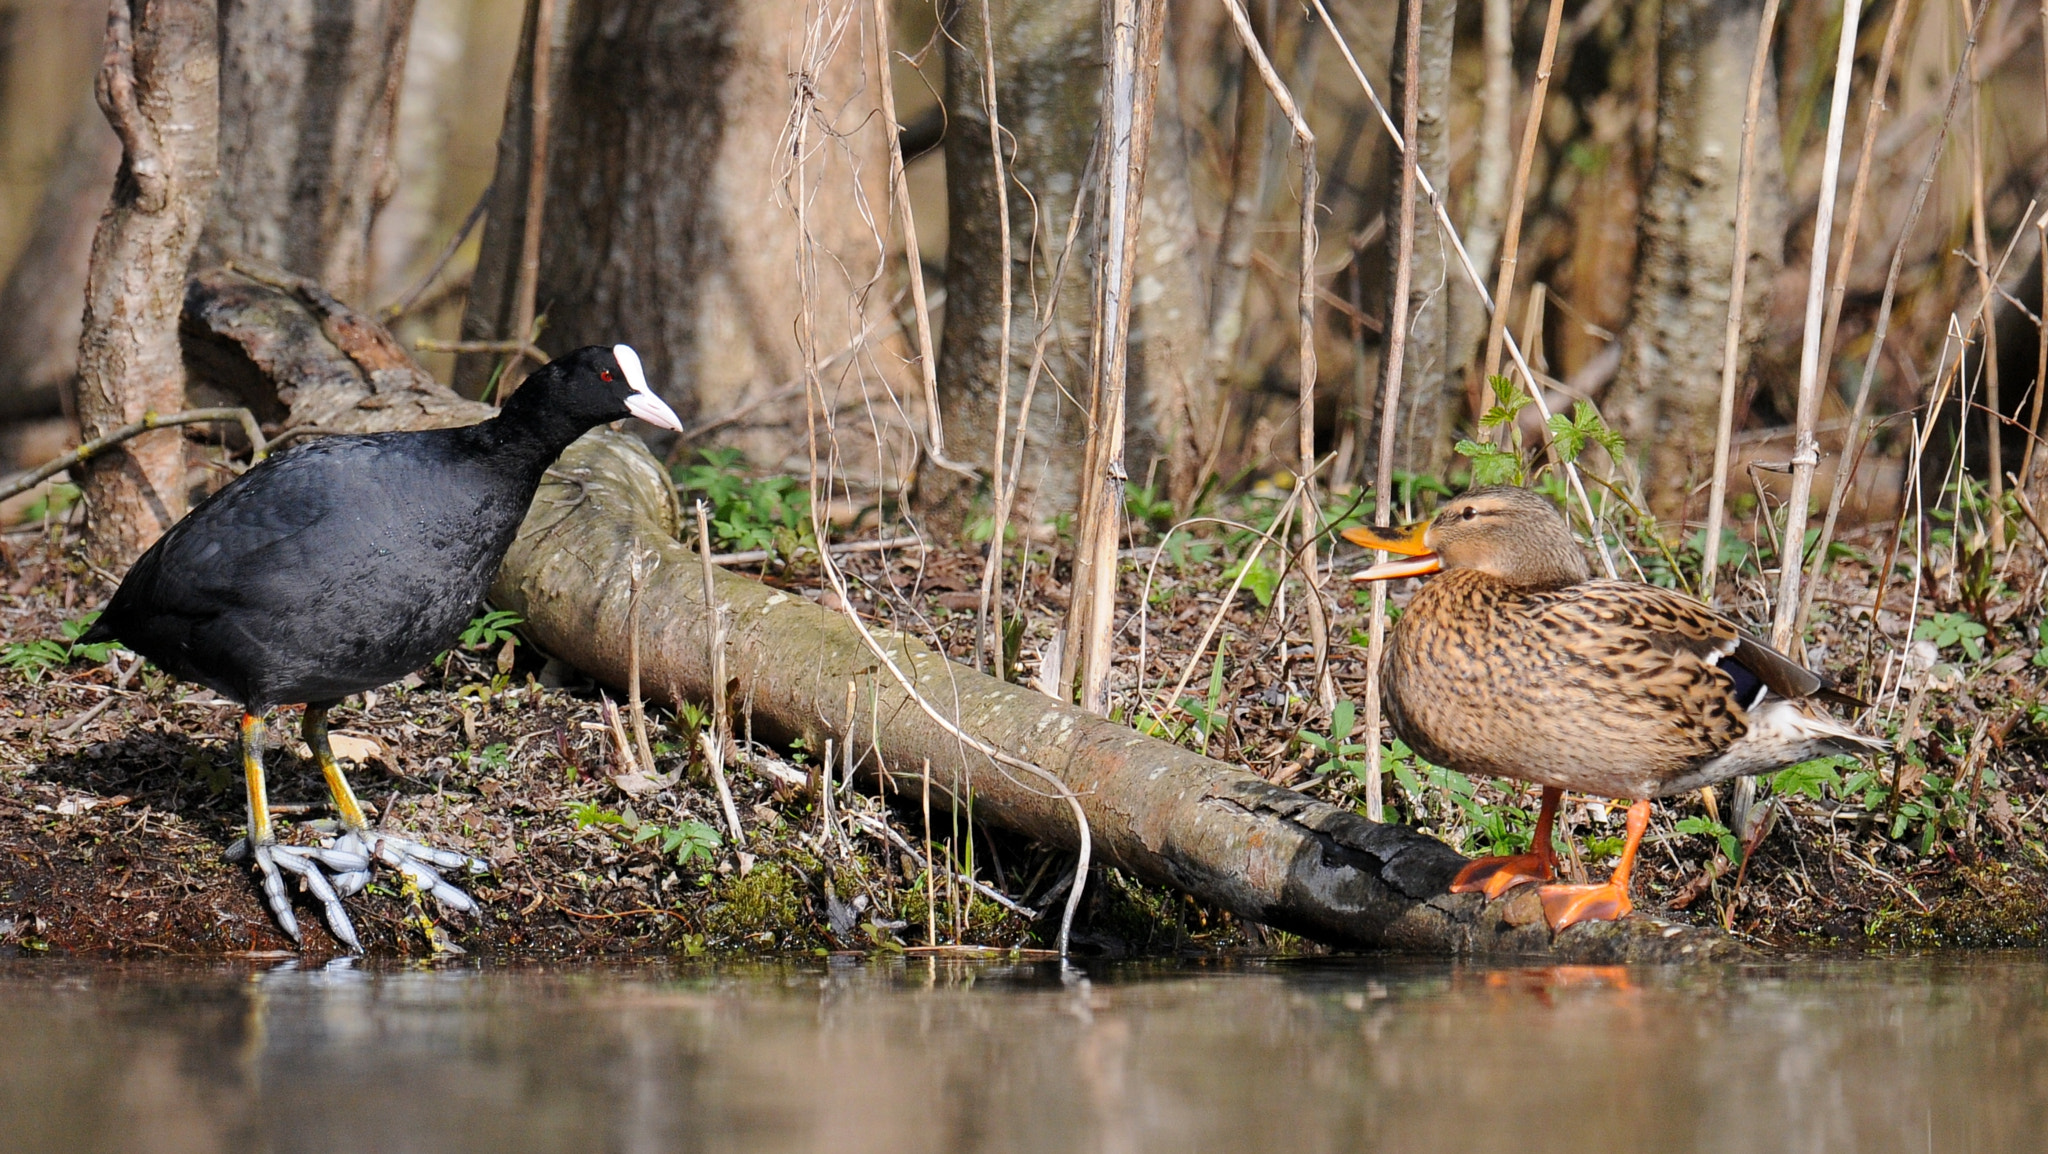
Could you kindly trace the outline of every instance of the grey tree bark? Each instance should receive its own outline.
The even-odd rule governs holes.
[[[552,354],[591,343],[629,342],[641,353],[653,384],[684,418],[730,410],[756,385],[769,389],[800,379],[805,359],[796,334],[801,303],[796,219],[777,175],[792,145],[792,55],[806,48],[806,5],[722,0],[558,0],[551,64],[552,110],[535,311],[545,318],[537,343]],[[818,357],[825,358],[855,342],[864,328],[886,324],[886,292],[862,290],[882,264],[878,228],[886,229],[888,161],[857,33],[849,30],[820,68],[804,70],[821,112],[806,126],[810,179],[834,182],[805,206],[827,300],[813,302]],[[531,150],[535,5],[531,2],[509,92],[489,213],[462,329],[464,339],[495,341],[513,337]],[[479,396],[499,363],[495,356],[471,354],[458,358],[456,388]],[[915,395],[899,343],[864,362],[907,398]],[[861,219],[857,201],[874,207],[876,222]]]
[[[30,233],[0,294],[0,423],[59,416],[76,377],[82,325],[82,309],[92,243],[123,150],[94,99],[84,100],[35,211]]]
[[[79,359],[78,412],[83,438],[94,438],[152,412],[173,412],[183,407],[186,375],[177,337],[185,280],[217,174],[218,80],[217,27],[212,0],[112,0],[106,54],[95,86],[100,104],[123,146],[123,157],[108,206],[93,240]],[[136,438],[85,466],[82,487],[87,509],[86,548],[103,564],[122,567],[180,517],[187,505],[183,442],[179,430],[169,428]]]
[[[1084,219],[1060,286],[1046,366],[1026,416],[1022,404],[1038,323],[1032,306],[1052,299],[1068,224],[1097,133],[1104,66],[1101,5],[1090,0],[991,0],[999,117],[1016,151],[1008,157],[1014,298],[1007,426],[1012,439],[1023,421],[1027,445],[1020,472],[1017,512],[1025,523],[1044,522],[1075,506],[1087,426],[1084,392],[1072,385],[1087,379],[1091,317],[1092,210]],[[1126,467],[1135,486],[1153,478],[1169,487],[1191,485],[1198,465],[1197,445],[1218,391],[1202,370],[1204,265],[1198,260],[1193,204],[1187,181],[1187,160],[1169,60],[1162,63],[1151,167],[1146,177],[1128,357]],[[947,307],[938,367],[939,392],[952,457],[985,467],[992,458],[998,400],[1003,393],[1000,364],[1000,228],[987,116],[981,97],[983,27],[979,0],[956,0],[947,16],[946,62],[949,117],[945,141],[948,190]],[[939,517],[960,519],[973,493],[957,479],[928,467],[919,484]]]
[[[1385,278],[1388,308],[1405,307],[1411,316],[1396,424],[1396,469],[1441,476],[1452,461],[1457,419],[1463,408],[1462,365],[1473,357],[1471,348],[1458,353],[1452,339],[1451,297],[1463,277],[1428,205],[1420,205],[1415,217],[1411,283],[1406,303],[1395,301],[1393,255],[1401,249],[1390,217]],[[1418,93],[1419,165],[1438,191],[1448,188],[1451,154],[1449,127],[1450,70],[1456,18],[1456,0],[1423,0],[1420,25],[1420,74],[1414,78],[1406,77],[1402,52],[1407,36],[1406,5],[1400,5],[1394,35],[1390,108],[1400,108],[1411,83]],[[1386,421],[1383,390],[1376,402],[1375,422]],[[1390,184],[1398,179],[1398,153],[1387,174]],[[1381,200],[1393,204],[1391,192]]]
[[[378,211],[396,188],[398,175],[391,148],[414,0],[222,0],[220,104],[222,182],[208,215],[199,260],[206,266],[246,257],[317,280],[344,299],[366,305],[372,279],[370,230]]]
[[[1619,371],[1605,402],[1606,414],[1643,462],[1646,494],[1659,516],[1679,516],[1692,486],[1710,469],[1733,252],[1737,167],[1746,94],[1762,0],[1664,0],[1659,47],[1658,123],[1654,166],[1639,219],[1639,259]],[[1773,83],[1767,81],[1759,114],[1743,345],[1745,357],[1765,317],[1770,283],[1782,262],[1786,209]]]

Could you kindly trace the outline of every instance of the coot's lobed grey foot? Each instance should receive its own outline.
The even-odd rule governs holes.
[[[488,873],[491,867],[484,860],[389,833],[346,829],[326,820],[309,823],[327,833],[343,829],[315,848],[270,842],[256,847],[255,859],[267,905],[286,934],[296,942],[302,941],[283,874],[297,875],[307,892],[321,903],[326,922],[335,938],[356,954],[364,951],[341,900],[361,891],[372,878],[373,862],[379,862],[411,879],[417,888],[446,908],[468,915],[480,911],[479,902],[443,877],[441,870],[460,870],[472,876]],[[231,861],[249,856],[249,840],[245,837],[232,844],[226,854]]]

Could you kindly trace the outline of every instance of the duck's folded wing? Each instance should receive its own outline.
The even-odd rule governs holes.
[[[1732,620],[1695,599],[1669,590],[1628,582],[1595,581],[1585,587],[1587,602],[1596,614],[1623,630],[1640,633],[1652,646],[1669,651],[1688,651],[1727,674],[1734,681],[1733,694],[1746,708],[1754,705],[1763,689],[1784,699],[1812,698],[1859,708],[1865,704],[1839,690],[1824,676],[1804,666],[1742,631]]]

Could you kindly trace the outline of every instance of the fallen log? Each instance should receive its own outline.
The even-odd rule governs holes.
[[[635,438],[602,429],[574,444],[551,471],[491,591],[493,603],[520,614],[538,646],[603,682],[626,683],[631,631],[637,631],[642,690],[658,701],[711,699],[714,605],[726,613],[726,695],[764,737],[854,744],[865,780],[886,792],[922,790],[927,769],[935,798],[971,798],[974,818],[1055,845],[1074,847],[1079,832],[1067,802],[1043,782],[995,761],[929,716],[904,682],[977,741],[1052,774],[1080,799],[1099,860],[1149,882],[1174,886],[1237,916],[1337,945],[1448,955],[1529,956],[1588,963],[1728,959],[1747,952],[1726,934],[1642,916],[1550,934],[1530,886],[1496,902],[1445,891],[1464,858],[1416,829],[1377,823],[1099,717],[957,665],[913,638],[869,627],[890,659],[885,664],[848,620],[801,597],[717,570],[708,594],[696,554],[681,545],[682,509],[663,469]],[[194,278],[187,302],[186,346],[241,403],[283,411],[284,424],[361,431],[474,421],[483,407],[458,399],[417,369],[383,331],[308,284],[217,270]],[[635,560],[647,568],[636,611],[629,608]]]

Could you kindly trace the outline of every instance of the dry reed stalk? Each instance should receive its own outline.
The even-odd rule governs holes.
[[[2028,441],[2016,487],[2023,498],[2032,482],[2037,447],[2040,443],[2044,396],[2048,396],[2048,211],[2035,221],[2041,265],[2043,299],[2037,331],[2037,371],[2028,426]],[[2048,54],[2048,2],[2043,3],[2043,32],[2044,54]],[[2044,535],[2043,545],[2048,548],[2048,535]]]
[[[1900,35],[1917,9],[1916,0],[1897,0],[1890,15],[1868,102],[1857,170],[1852,186],[1848,210],[1843,225],[1843,236],[1829,290],[1826,317],[1823,325],[1821,347],[1823,364],[1831,364],[1848,281],[1857,247],[1865,200],[1875,163],[1874,147]]]
[[[1971,140],[1971,241],[1986,315],[1981,322],[1984,355],[1980,358],[1985,389],[1987,457],[1992,514],[1990,518],[1990,543],[1993,557],[2003,557],[2006,545],[2003,508],[2002,430],[2000,426],[1999,364],[1996,327],[1987,314],[1995,307],[1994,281],[1988,258],[1988,238],[1984,193],[1984,132],[1980,61],[1973,60],[1970,71],[1972,113]],[[1966,0],[1959,0],[1966,33],[1974,39],[1977,30]],[[1966,422],[1969,414],[1966,406],[1961,419]]]
[[[927,946],[936,945],[936,885],[937,861],[934,855],[931,816],[931,769],[929,759],[923,762],[921,778],[921,791],[924,837],[924,854],[926,861],[925,887],[927,899]]]
[[[1458,259],[1459,268],[1487,311],[1489,326],[1499,323],[1499,311],[1445,207],[1444,200],[1425,173],[1415,173],[1420,192],[1430,200],[1439,230]],[[1406,136],[1396,125],[1361,68],[1345,37],[1332,19],[1323,0],[1311,0],[1395,146],[1406,154]],[[1567,483],[1586,518],[1589,534],[1609,579],[1617,575],[1616,565],[1599,527],[1600,521],[1575,463],[1568,461],[1562,463]],[[1549,451],[1550,436],[1548,423],[1552,415],[1540,380],[1529,364],[1513,334],[1502,330],[1505,350],[1521,374],[1544,425],[1543,432],[1545,448]]]
[[[1845,449],[1861,444],[1868,402],[1889,331],[1890,322],[1907,247],[1931,191],[1960,100],[1976,42],[1974,37],[1967,39],[1957,69],[1952,76],[1943,115],[1919,183],[1897,239],[1882,296],[1871,346],[1866,356],[1844,443]],[[1813,578],[1817,580],[1827,554],[1854,470],[1838,468],[1820,538],[1816,542]],[[1800,602],[1795,631],[1802,631],[1811,607],[1813,581],[1808,581]],[[1877,581],[1880,602],[1891,564],[1888,560]],[[1980,0],[1975,19],[1980,21],[1990,0]],[[1873,644],[1875,616],[1873,608]]]
[[[1270,148],[1268,128],[1271,106],[1251,77],[1256,65],[1248,49],[1238,90],[1234,121],[1235,132],[1228,198],[1219,237],[1216,278],[1210,311],[1205,353],[1208,375],[1219,384],[1225,383],[1242,333],[1244,303],[1256,239],[1257,213],[1264,197],[1266,169]],[[1261,0],[1257,7],[1254,38],[1262,43],[1272,40],[1275,28],[1274,0]]]
[[[1299,521],[1301,542],[1293,555],[1304,576],[1307,609],[1314,654],[1314,681],[1319,705],[1327,712],[1335,707],[1335,686],[1328,666],[1329,644],[1328,606],[1324,603],[1318,569],[1319,506],[1314,497],[1314,392],[1317,364],[1314,342],[1316,229],[1315,206],[1319,179],[1316,163],[1316,139],[1289,88],[1279,76],[1256,35],[1240,0],[1223,0],[1245,52],[1291,128],[1301,153],[1300,236],[1300,266],[1297,302],[1298,436],[1297,486],[1308,486]]]
[[[526,197],[515,304],[513,330],[506,339],[519,343],[520,351],[504,362],[498,384],[492,395],[500,402],[523,380],[522,358],[543,362],[531,345],[536,314],[541,232],[546,202],[549,139],[552,113],[551,76],[555,0],[536,0],[531,85],[531,120]]]
[[[1820,342],[1829,250],[1840,169],[1840,159],[1861,9],[1860,0],[1850,0],[1843,9],[1813,240],[1803,334],[1792,466],[1792,486],[1780,558],[1781,578],[1772,631],[1772,646],[1782,651],[1793,651],[1803,572],[1803,545],[1814,472],[1820,456],[1815,435],[1823,370],[1820,361]]]
[[[974,477],[974,466],[952,460],[946,455],[929,305],[922,269],[919,238],[908,188],[896,109],[892,70],[892,21],[887,0],[874,0],[873,11],[879,60],[877,78],[890,163],[890,196],[896,205],[899,228],[902,233],[911,294],[920,370],[926,405],[926,455],[935,465],[960,475]],[[1006,228],[1003,240],[1007,249],[1008,237]]]
[[[1113,0],[1102,131],[1105,135],[1102,210],[1091,371],[1093,382],[1067,634],[1073,647],[1061,685],[1079,682],[1079,705],[1098,715],[1107,715],[1107,677],[1111,667],[1118,552],[1123,504],[1128,332],[1159,56],[1163,42],[1164,0]]]
[[[629,714],[636,748],[645,772],[651,776],[657,773],[656,763],[647,734],[647,721],[641,689],[639,629],[639,606],[641,592],[652,567],[650,561],[658,565],[658,558],[636,551],[629,564],[629,590],[627,620]]]
[[[1499,372],[1507,307],[1511,297],[1518,260],[1523,215],[1534,154],[1541,135],[1541,123],[1559,35],[1563,0],[1551,0],[1546,21],[1508,205],[1504,218],[1504,231],[1494,292],[1495,316],[1489,327],[1481,375],[1470,395],[1475,415],[1483,411],[1488,379]],[[1769,0],[1773,9],[1778,0]]]
[[[707,503],[698,500],[694,505],[702,569],[703,591],[711,625],[708,640],[709,667],[712,673],[710,732],[699,734],[699,743],[738,854],[746,843],[724,769],[730,731],[730,712],[726,694],[727,683],[726,656],[727,625],[723,607],[716,603]],[[741,863],[743,872],[749,862],[742,856]]]
[[[1406,0],[1406,34],[1403,46],[1403,67],[1407,81],[1403,84],[1402,164],[1397,205],[1396,257],[1388,320],[1377,459],[1374,525],[1384,527],[1390,523],[1395,418],[1398,410],[1409,319],[1407,303],[1411,287],[1417,182],[1421,175],[1417,153],[1419,49],[1420,0]],[[1362,741],[1367,750],[1366,815],[1370,821],[1382,821],[1384,811],[1380,741],[1383,722],[1381,695],[1381,663],[1385,641],[1386,582],[1374,581],[1370,606],[1365,713]],[[1497,309],[1490,323],[1490,331],[1501,331]]]
[[[1770,49],[1780,0],[1767,0],[1760,23],[1746,97],[1738,170],[1734,249],[1719,396],[1713,466],[1704,539],[1700,598],[1711,604],[1717,580],[1722,526],[1724,520],[1738,360],[1746,285],[1755,163],[1756,128],[1762,90],[1770,64]]]
[[[1003,493],[1003,454],[1006,437],[1010,389],[1013,300],[1012,235],[1009,217],[1008,178],[1003,155],[1003,135],[999,112],[990,0],[981,0],[983,55],[983,101],[989,129],[992,165],[994,170],[999,236],[999,324],[996,420],[991,452],[992,487],[997,494]],[[989,633],[993,632],[993,653],[998,677],[1002,675],[1003,647],[1002,603],[1000,585],[1003,532],[1009,509],[999,508],[989,547],[989,561],[981,591],[974,641],[974,668],[982,669],[982,646]]]

